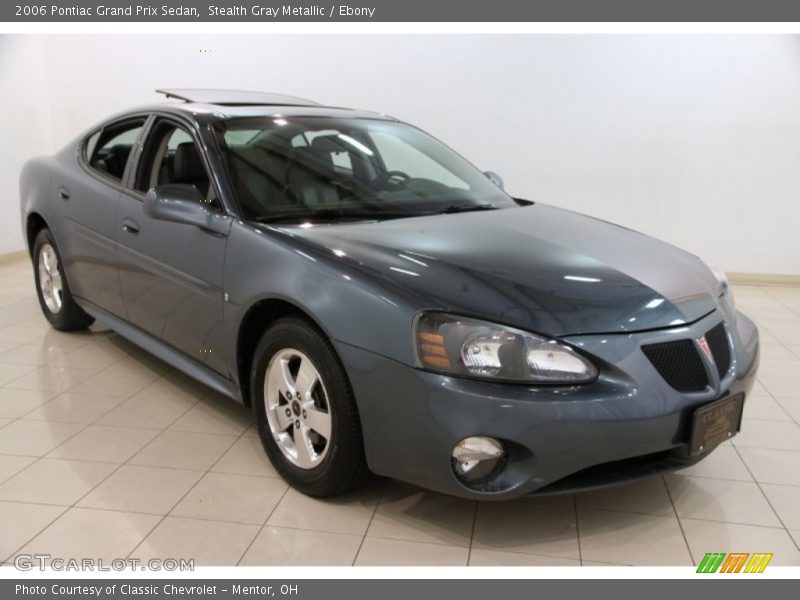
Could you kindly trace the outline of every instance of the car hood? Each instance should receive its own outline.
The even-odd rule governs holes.
[[[648,236],[573,212],[538,203],[534,205],[489,211],[439,215],[363,223],[322,225],[290,228],[293,236],[302,239],[342,260],[422,296],[430,307],[470,315],[550,335],[629,332],[667,327],[695,321],[716,309],[719,283],[709,269],[695,256]]]

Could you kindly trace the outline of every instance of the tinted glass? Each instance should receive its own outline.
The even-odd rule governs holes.
[[[89,162],[93,154],[96,147],[98,141],[102,133],[102,130],[100,130],[95,133],[89,136],[85,141],[83,154],[85,160]]]
[[[115,180],[120,181],[124,174],[126,165],[134,144],[140,134],[144,124],[144,119],[140,119],[106,127],[100,133],[90,136],[84,149],[89,157],[89,165],[94,169]]]
[[[145,141],[139,166],[135,180],[134,188],[143,193],[151,188],[164,185],[180,185],[194,187],[205,202],[214,207],[219,208],[219,204],[214,187],[210,185],[210,180],[202,158],[201,152],[190,133],[185,129],[168,119],[159,119],[152,127]]]
[[[432,137],[409,125],[384,120],[298,117],[300,118],[233,119],[217,124],[217,137],[239,201],[247,219],[264,220],[297,214],[298,219],[309,215],[330,218],[335,213],[341,216],[411,216],[448,210],[500,208],[515,205],[514,201],[465,160]]]

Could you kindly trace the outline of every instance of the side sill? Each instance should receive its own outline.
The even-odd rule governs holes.
[[[182,353],[133,325],[117,317],[81,298],[75,298],[76,303],[94,318],[105,323],[118,334],[160,359],[201,383],[243,405],[239,388],[235,384],[204,365],[186,356]]]

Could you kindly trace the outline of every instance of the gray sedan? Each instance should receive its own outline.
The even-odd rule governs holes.
[[[297,489],[317,497],[338,494],[359,485],[370,471],[464,498],[502,499],[605,485],[694,464],[739,431],[743,406],[758,364],[758,333],[752,321],[736,310],[726,279],[695,256],[637,232],[554,207],[508,196],[496,174],[482,172],[421,130],[385,115],[324,106],[298,98],[248,92],[170,89],[172,101],[127,111],[91,128],[54,156],[29,160],[21,175],[21,210],[42,311],[56,330],[78,330],[99,319],[123,336],[209,386],[252,409],[266,453],[279,472]]]

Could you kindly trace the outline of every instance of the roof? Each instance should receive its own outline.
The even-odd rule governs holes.
[[[282,116],[297,117],[302,116],[315,117],[367,118],[371,119],[394,120],[394,118],[374,112],[345,108],[327,106],[313,101],[287,95],[249,91],[198,89],[160,89],[156,92],[163,94],[168,98],[183,100],[179,103],[171,102],[152,107],[143,107],[139,109],[162,110],[166,109],[178,112],[191,113],[195,118],[207,122],[222,118],[275,117]]]
[[[172,98],[188,102],[210,104],[225,106],[261,105],[300,106],[321,106],[321,104],[314,101],[287,95],[252,91],[205,89],[156,89],[157,93],[164,94],[168,99]]]

